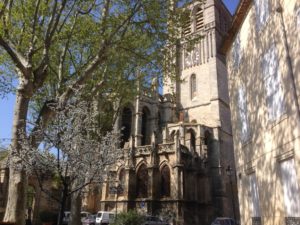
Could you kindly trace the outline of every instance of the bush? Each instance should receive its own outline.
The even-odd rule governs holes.
[[[144,221],[144,217],[135,211],[127,211],[129,212],[124,212],[117,215],[115,222],[114,221],[113,225],[142,225]]]
[[[44,222],[55,222],[57,219],[57,214],[49,211],[43,211],[41,212],[40,212],[39,216],[41,221]]]

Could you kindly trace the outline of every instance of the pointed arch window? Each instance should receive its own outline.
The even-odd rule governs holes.
[[[122,188],[118,194],[121,195],[125,194],[124,193],[125,181],[125,170],[126,169],[122,168],[119,173],[119,184]]]
[[[212,135],[207,129],[204,134],[204,146],[203,146],[201,154],[204,155],[202,156],[208,160],[206,162],[207,164],[209,159],[210,161],[212,157],[212,152],[210,151],[211,149],[212,139]],[[204,165],[207,166],[206,164]]]
[[[125,143],[128,142],[131,134],[132,116],[132,112],[130,108],[125,106],[122,112],[122,126],[121,124],[122,131],[121,144],[120,144],[122,149],[123,148]]]
[[[175,131],[172,131],[170,135],[170,141],[173,142],[175,141],[175,137],[176,133]]]
[[[136,194],[137,192],[137,197],[142,198],[148,197],[148,172],[147,168],[145,164],[142,164],[138,170],[137,175],[137,189]]]
[[[141,144],[144,145],[149,145],[151,140],[149,129],[150,127],[150,120],[149,122],[150,116],[150,112],[148,108],[146,107],[144,107],[142,113],[142,139]]]
[[[170,195],[170,170],[168,166],[166,165],[164,165],[161,170],[161,196],[164,197],[169,197]]]
[[[191,94],[191,98],[192,100],[195,96],[196,98],[197,92],[197,88],[196,79],[196,75],[194,74],[192,74],[190,78],[190,86]]]

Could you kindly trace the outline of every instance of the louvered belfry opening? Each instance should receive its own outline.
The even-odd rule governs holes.
[[[203,9],[202,7],[198,6],[195,13],[196,13],[195,18],[195,30],[197,31],[202,30],[204,26],[204,22]]]
[[[183,24],[183,35],[186,36],[192,33],[192,32],[196,32],[202,30],[204,27],[204,12],[203,5],[198,5],[193,8],[191,15],[186,18]]]
[[[185,36],[191,34],[192,30],[191,29],[191,20],[189,16],[185,21],[183,25],[183,35]]]

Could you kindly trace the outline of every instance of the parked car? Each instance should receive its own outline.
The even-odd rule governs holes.
[[[65,211],[64,214],[63,221],[63,225],[68,225],[70,220],[70,213],[71,215],[70,211]],[[81,222],[83,223],[84,220],[90,215],[92,215],[88,212],[85,211],[81,212]]]
[[[88,219],[89,215],[91,215],[91,213],[84,211],[82,211],[81,214],[81,222],[83,222],[87,217]]]
[[[70,220],[70,211],[65,211],[64,214],[63,221],[63,225],[68,225],[68,224]]]
[[[169,223],[161,220],[161,219],[155,216],[145,216],[145,223],[144,221],[143,225],[169,225]]]
[[[213,225],[236,225],[235,221],[231,218],[225,217],[218,217],[210,224]]]
[[[82,220],[82,225],[96,225],[96,214],[90,214],[90,215]]]
[[[102,211],[98,211],[97,215],[96,216],[96,225],[109,224],[113,223],[115,219],[115,213],[113,212]]]

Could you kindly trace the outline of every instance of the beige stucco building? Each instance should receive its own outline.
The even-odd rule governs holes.
[[[236,193],[235,176],[229,177],[225,174],[228,166],[234,171],[233,145],[231,131],[229,103],[227,84],[227,75],[224,56],[219,52],[222,41],[231,23],[231,16],[221,0],[207,0],[203,5],[200,0],[186,6],[190,16],[182,31],[182,38],[175,51],[177,66],[177,80],[166,80],[162,95],[158,94],[156,83],[152,82],[152,89],[139,88],[139,94],[133,102],[129,102],[121,111],[115,127],[116,132],[122,130],[123,139],[121,146],[126,156],[123,161],[113,167],[111,172],[101,190],[90,190],[90,195],[87,195],[83,204],[83,208],[90,211],[105,210],[111,210],[126,211],[130,209],[136,209],[147,214],[159,215],[169,217],[173,223],[183,225],[210,224],[214,218],[218,216],[239,217],[237,199]],[[194,38],[199,34],[203,37],[195,42],[191,51],[187,46],[186,37]],[[122,186],[117,194],[113,191],[116,186]]]
[[[227,56],[227,64],[229,76],[229,89],[235,157],[241,219],[241,224],[245,225],[258,224],[270,225],[295,224],[300,224],[300,115],[299,111],[300,91],[300,1],[296,0],[242,0],[233,21],[233,25],[225,42],[222,50]]]

